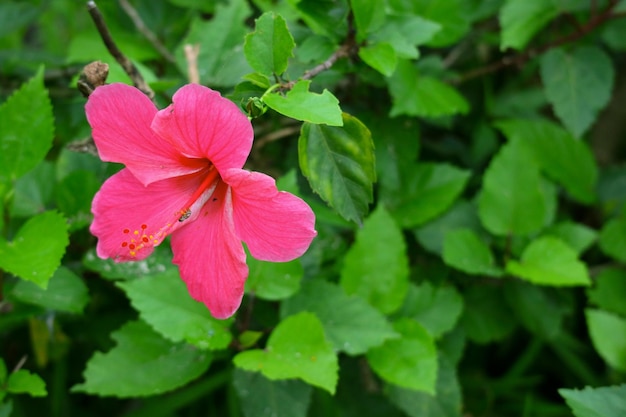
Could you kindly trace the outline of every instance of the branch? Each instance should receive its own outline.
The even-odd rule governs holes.
[[[189,44],[184,44],[184,51],[186,62],[187,60],[188,76],[189,82],[193,84],[200,84],[200,78],[198,68],[198,58],[200,50],[200,45],[198,44],[193,45]]]
[[[122,67],[129,76],[135,86],[152,100],[154,97],[154,92],[145,81],[135,66],[119,49],[113,39],[107,27],[103,17],[94,1],[87,1],[87,8],[105,45],[110,53]]]
[[[145,24],[138,13],[127,0],[119,0],[120,5],[133,22],[136,28],[168,62],[175,63],[175,58],[159,40],[157,37]]]
[[[585,36],[601,25],[610,20],[617,18],[623,17],[625,13],[613,13],[614,8],[619,4],[616,0],[611,0],[609,4],[604,11],[598,14],[594,14],[585,24],[580,26],[576,31],[538,47],[529,49],[522,53],[511,56],[505,56],[500,60],[483,67],[472,70],[451,81],[454,84],[460,84],[475,78],[496,72],[506,67],[516,65],[520,65],[533,58],[543,54],[551,49],[577,40]]]

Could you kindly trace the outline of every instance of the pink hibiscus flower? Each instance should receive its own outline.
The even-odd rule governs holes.
[[[112,84],[96,88],[86,104],[86,113],[100,157],[105,161],[123,163],[125,167],[106,181],[94,198],[92,205],[94,219],[89,231],[98,238],[97,253],[100,258],[112,258],[117,262],[143,260],[170,234],[174,259],[192,297],[204,303],[216,318],[226,318],[232,315],[240,305],[248,272],[241,240],[245,242],[252,256],[261,260],[282,262],[297,258],[305,252],[316,235],[314,214],[306,203],[292,194],[277,191],[273,178],[263,174],[242,169],[251,149],[253,137],[253,129],[247,117],[231,102],[209,88],[193,84],[182,87],[173,95],[173,104],[159,111],[149,99],[137,89],[123,84]]]

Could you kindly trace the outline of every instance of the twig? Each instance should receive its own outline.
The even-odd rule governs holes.
[[[16,372],[22,368],[25,363],[27,359],[27,355],[24,355],[16,365],[14,368],[12,372]]]
[[[135,66],[119,49],[113,39],[107,27],[103,17],[94,1],[87,1],[87,8],[105,45],[110,53],[122,67],[131,79],[134,85],[152,100],[154,97],[154,92],[145,81]]]
[[[623,17],[625,13],[613,13],[614,8],[618,5],[618,0],[610,0],[609,4],[603,12],[593,15],[584,25],[580,25],[578,30],[567,35],[545,44],[537,48],[533,48],[519,54],[511,56],[505,56],[500,60],[483,67],[472,70],[451,81],[454,84],[460,84],[470,80],[476,78],[498,71],[506,67],[523,64],[528,60],[540,55],[551,49],[577,40],[585,36],[595,29],[599,26],[610,20]]]
[[[159,40],[155,34],[147,27],[136,10],[127,0],[119,0],[120,5],[133,22],[136,28],[168,62],[175,63],[175,58]]]
[[[200,45],[198,44],[193,45],[189,44],[184,44],[184,52],[187,63],[188,73],[188,78],[190,83],[195,84],[200,84],[200,78],[198,68],[198,60]]]

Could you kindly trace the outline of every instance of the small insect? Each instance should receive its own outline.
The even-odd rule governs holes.
[[[184,221],[190,217],[192,213],[190,208],[187,208],[183,210],[182,209],[180,218],[178,220],[179,222],[183,222]]]

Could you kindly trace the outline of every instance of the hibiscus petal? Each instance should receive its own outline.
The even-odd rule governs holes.
[[[140,183],[128,169],[123,169],[107,180],[96,194],[92,203],[94,218],[90,228],[91,233],[98,238],[97,253],[100,258],[111,258],[118,262],[144,259],[153,251],[153,247],[161,243],[166,236],[178,228],[191,222],[193,217],[181,222],[177,221],[181,215],[180,210],[201,182],[203,177],[197,174],[158,181],[146,186]]]
[[[171,143],[155,135],[150,126],[158,110],[152,102],[136,88],[123,84],[116,83],[95,88],[85,107],[87,118],[92,128],[92,135],[101,159],[105,161],[123,163],[145,185],[158,180],[195,172],[206,166],[206,161],[184,157]]]
[[[158,112],[152,124],[152,128],[156,133],[174,144],[186,155],[198,158],[207,158],[215,165],[220,172],[229,168],[242,168],[251,150],[253,135],[251,123],[235,104],[224,98],[217,92],[206,87],[195,84],[190,84],[182,87],[173,96],[173,104]]]
[[[229,191],[224,183],[220,182],[213,195],[205,204],[196,221],[191,223],[172,234],[171,243],[174,254],[173,262],[179,266],[181,277],[186,283],[191,296],[198,301],[203,302],[214,317],[222,319],[232,316],[241,303],[244,292],[244,286],[248,273],[244,252],[240,239],[235,235],[232,217],[232,204]]]
[[[236,169],[231,169],[222,174],[222,179],[232,187],[233,213],[235,227],[237,234],[247,245],[251,255],[258,259],[277,262],[289,261],[302,255],[308,248],[312,240],[317,234],[314,229],[315,217],[309,206],[301,199],[287,192],[278,192],[274,179],[264,174]]]

